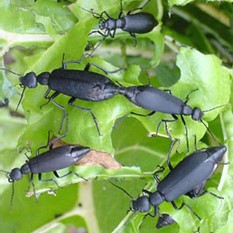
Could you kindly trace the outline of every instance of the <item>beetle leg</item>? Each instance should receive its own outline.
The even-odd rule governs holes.
[[[62,69],[66,69],[66,63],[64,62],[65,54],[66,53],[63,53],[62,60]]]
[[[164,171],[166,169],[162,166],[158,165],[157,168],[158,169],[154,172],[153,176],[157,183],[161,182],[160,181],[159,176],[158,178],[158,174]]]
[[[150,213],[146,213],[143,217],[143,219],[147,217],[147,216],[154,217],[156,217],[154,215]]]
[[[109,71],[100,66],[93,63],[87,63],[86,67],[83,69],[86,71],[88,71],[91,65],[92,66],[93,66],[99,69],[105,73],[106,74],[112,73],[116,73],[122,70],[125,70],[125,68],[119,68],[115,70],[111,71]]]
[[[219,199],[223,199],[225,198],[214,193],[207,190],[203,190],[205,191],[200,195],[206,194],[204,193],[208,193],[215,197]]]
[[[112,30],[112,34],[110,30],[108,30],[108,35],[112,38],[116,37],[115,36],[116,30],[116,28]]]
[[[31,173],[29,177],[29,184],[27,190],[28,193],[30,188],[30,183],[32,186],[32,187],[35,199],[37,201],[36,193],[34,181],[33,183],[33,173]]]
[[[190,92],[186,97],[186,98],[184,102],[186,105],[189,100],[189,96],[194,92],[198,90],[198,89],[198,88],[191,91]]]
[[[172,206],[177,210],[178,210],[182,209],[184,205],[186,205],[183,201],[179,207],[178,207],[174,201],[171,201]]]
[[[69,172],[61,176],[56,172],[58,171],[53,171],[54,175],[58,178],[62,178],[67,176],[71,174],[73,174],[82,179],[86,181],[88,180],[78,174],[72,171]]]
[[[133,12],[138,10],[142,10],[151,0],[148,0],[144,5],[135,9],[128,12],[127,15],[129,15]]]
[[[18,103],[16,109],[16,113],[17,111],[19,106],[23,98],[25,90],[26,90],[26,87],[24,87],[20,97],[20,99]]]
[[[179,115],[181,116],[181,119],[185,128],[185,134],[187,146],[187,152],[189,152],[189,146],[188,135],[188,131],[186,123],[184,119],[183,115]]]
[[[171,95],[172,95],[172,91],[169,89],[163,89],[163,91],[167,92]]]
[[[73,64],[74,63],[79,64],[84,60],[85,56],[84,53],[81,58],[78,60],[70,60],[66,61],[62,60],[62,69],[66,69],[66,65],[69,64]]]
[[[171,139],[172,141],[170,147],[167,158],[167,164],[171,172],[172,169],[173,171],[173,166],[171,164],[170,158],[172,150],[176,142],[176,140],[172,138]]]
[[[120,19],[123,15],[123,10],[121,8],[120,14],[119,12],[118,19]]]
[[[45,99],[50,99],[50,97],[48,96],[51,90],[50,88],[47,89],[44,95],[44,97]],[[56,92],[54,94],[52,94],[51,98],[54,95],[54,97],[53,98],[55,98],[59,93]],[[56,94],[55,94],[56,93]]]
[[[44,95],[44,97],[47,101],[48,100],[45,104],[41,105],[40,108],[41,109],[45,106],[50,102],[51,98],[54,98],[58,96],[60,94],[57,92],[53,93],[50,97],[49,94],[51,91],[52,90],[48,88]]]
[[[134,42],[134,47],[136,47],[137,43],[137,41],[135,33],[129,32],[129,33],[132,38]]]
[[[198,216],[196,212],[194,212],[194,211],[190,206],[184,203],[184,204],[188,209],[189,207],[189,209],[201,222],[201,218],[199,216],[199,214]]]
[[[72,103],[77,99],[73,97],[69,100],[68,104],[73,107],[83,111],[88,112],[90,113],[96,126],[99,136],[101,136],[101,135],[98,124],[97,120],[94,114],[91,109],[86,108],[75,105]]]
[[[173,139],[168,129],[167,123],[170,122],[176,122],[174,121],[178,120],[177,116],[173,114],[172,115],[173,119],[162,119],[157,126],[155,136],[159,135],[158,134],[159,129],[162,123],[166,124],[165,125],[165,129],[168,136],[172,141]]]
[[[118,18],[122,18],[121,17],[123,13],[123,9],[122,0],[120,0],[120,12],[118,16]]]
[[[88,36],[92,34],[97,33],[104,37],[105,39],[106,35],[105,34],[98,30],[95,30],[91,31],[88,35]]]
[[[59,129],[58,133],[59,133],[60,135],[63,128],[65,119],[66,121],[66,129],[64,134],[62,134],[62,137],[65,137],[67,133],[68,129],[68,115],[66,111],[64,106],[61,105],[54,101],[53,94],[50,98],[51,102],[56,106],[62,110],[62,119]],[[55,95],[55,96],[56,97],[58,95]],[[53,93],[55,94],[57,93]]]
[[[40,150],[43,149],[47,148],[49,144],[50,138],[50,131],[48,131],[48,135],[47,144],[38,148],[36,151],[36,155],[37,157],[40,153]]]
[[[174,201],[171,201],[171,203],[176,210],[180,210],[181,209],[185,206],[200,220],[201,222],[201,219],[194,211],[191,207],[183,202],[182,202],[180,207],[177,206]]]
[[[54,146],[55,142],[66,136],[68,131],[68,116],[67,115],[65,116],[66,122],[66,126],[64,134],[60,135],[60,137],[58,137],[53,140],[52,141],[49,145],[49,150],[53,149],[53,144]],[[60,126],[61,129],[59,129],[59,135],[60,133],[60,132],[63,127]],[[60,125],[63,125],[64,121],[62,118],[62,124]]]
[[[154,206],[154,216],[156,216],[159,212],[159,207],[158,206]]]
[[[104,11],[100,14],[100,18],[103,18],[104,14],[108,19],[112,19],[112,18],[106,11]]]
[[[131,114],[139,116],[146,117],[147,117],[152,115],[156,113],[156,111],[153,111],[147,114],[143,114],[132,112],[129,113]],[[128,115],[128,114],[127,113],[127,115]]]
[[[56,180],[52,179],[42,179],[42,174],[40,173],[39,172],[38,177],[39,181],[44,182],[52,182],[59,188],[61,188],[61,185],[60,187]]]
[[[39,108],[41,108],[49,103],[50,101],[56,106],[62,110],[62,121],[60,125],[59,131],[58,131],[60,135],[64,124],[64,120],[66,119],[66,130],[64,134],[63,133],[62,137],[66,136],[68,129],[68,117],[65,109],[64,106],[61,105],[54,101],[54,97],[55,98],[60,94],[59,92],[55,92],[50,96],[48,96],[50,91],[52,90],[50,89],[48,89],[45,94],[44,97],[46,99],[48,99],[48,102],[44,104]]]

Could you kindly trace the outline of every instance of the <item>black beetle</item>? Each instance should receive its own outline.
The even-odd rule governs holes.
[[[156,226],[157,229],[163,228],[163,227],[171,225],[177,222],[172,218],[172,217],[165,213],[164,213],[160,215],[157,223]]]
[[[189,99],[189,95],[187,96],[185,101],[184,101],[177,97],[172,95],[172,94],[154,87],[147,85],[140,86],[120,87],[119,93],[123,95],[130,101],[136,105],[144,109],[151,110],[152,112],[148,114],[146,116],[150,115],[154,114],[155,112],[159,112],[172,115],[173,120],[162,120],[158,126],[156,132],[157,133],[161,123],[164,122],[171,122],[177,120],[177,115],[180,115],[182,121],[185,127],[187,146],[189,152],[188,133],[186,124],[183,116],[191,116],[193,120],[201,122],[206,128],[210,134],[214,137],[206,125],[202,120],[205,111],[206,112],[214,109],[218,107],[203,111],[200,108],[196,107],[193,108],[187,104]],[[132,113],[141,116],[145,116],[145,114]],[[168,136],[171,137],[167,129]]]
[[[108,71],[94,64],[89,63],[85,66],[84,70],[77,70],[65,69],[65,63],[63,62],[62,68],[56,69],[51,72],[44,72],[38,75],[37,76],[34,72],[30,72],[23,76],[9,70],[1,68],[0,69],[7,71],[19,76],[20,85],[24,88],[21,98],[18,104],[18,107],[22,99],[24,92],[26,88],[36,88],[38,83],[42,85],[47,85],[48,89],[45,94],[44,97],[53,103],[63,111],[62,121],[59,132],[60,132],[63,127],[63,123],[66,116],[65,108],[54,101],[54,98],[58,96],[59,94],[63,94],[71,97],[67,103],[75,108],[76,108],[90,113],[94,121],[99,134],[101,135],[96,118],[94,114],[91,109],[78,106],[73,104],[76,99],[80,99],[92,102],[98,102],[106,100],[119,93],[119,87],[107,77],[101,74],[89,71],[90,66],[92,65],[100,69],[106,73],[113,73],[117,72],[123,68],[112,71]],[[55,91],[50,97],[49,95],[50,91]]]
[[[59,147],[51,149],[48,151],[41,154],[36,153],[38,155],[34,157],[29,159],[25,164],[20,167],[22,168],[15,168],[11,170],[12,171],[8,173],[8,180],[9,182],[13,182],[19,180],[21,180],[23,175],[26,174],[31,173],[31,181],[33,178],[33,174],[39,174],[39,180],[41,180],[41,174],[44,173],[49,172],[53,172],[55,176],[59,178],[60,177],[56,171],[65,168],[74,164],[82,158],[90,151],[90,147],[74,146],[67,145],[65,146]],[[54,180],[50,180],[52,181],[57,184],[58,183]]]
[[[99,24],[99,29],[101,30],[105,30],[104,32],[98,31],[100,30],[94,31],[93,31],[89,34],[98,33],[103,36],[103,40],[104,39],[109,36],[113,38],[115,37],[115,33],[117,29],[120,29],[129,33],[134,40],[136,46],[137,41],[136,40],[136,33],[140,34],[147,33],[153,30],[154,27],[158,24],[156,20],[152,14],[143,12],[132,14],[133,11],[138,10],[142,10],[145,6],[150,0],[146,2],[143,6],[134,10],[128,12],[127,15],[123,16],[122,4],[122,0],[121,1],[121,9],[118,18],[113,18],[105,11],[104,11],[100,14],[84,9],[85,10],[91,13],[95,18],[100,19]]]
[[[167,176],[160,181],[157,177],[156,179],[159,183],[157,187],[157,191],[151,192],[147,190],[143,190],[143,195],[138,197],[137,199],[133,199],[131,195],[122,188],[113,183],[113,185],[120,189],[132,198],[132,206],[131,211],[136,212],[144,212],[151,216],[155,217],[159,211],[159,205],[165,201],[167,202],[171,202],[175,209],[180,209],[184,206],[187,206],[200,220],[200,218],[188,205],[183,202],[181,206],[178,208],[174,201],[175,200],[182,195],[189,195],[192,199],[195,195],[199,195],[203,194],[203,186],[208,178],[212,175],[216,167],[216,165],[220,163],[226,151],[227,150],[225,146],[221,146],[217,147],[212,147],[196,151],[182,160],[175,168],[171,170]],[[152,215],[149,213],[151,205],[154,209],[154,214]],[[155,172],[155,175],[162,170],[160,170]],[[198,189],[200,191],[198,194]]]
[[[157,213],[157,209],[160,204],[164,201],[172,202],[180,196],[185,194],[189,192],[194,189],[208,179],[212,174],[215,169],[217,164],[220,163],[227,149],[224,145],[219,147],[211,147],[203,150],[199,150],[194,152],[183,160],[159,183],[157,187],[157,191],[153,193],[146,191],[149,195],[149,201],[151,205],[155,207],[155,214]]]
[[[23,175],[27,174],[31,174],[30,178],[30,182],[32,185],[35,193],[34,185],[33,180],[33,175],[38,173],[38,179],[41,181],[51,182],[55,183],[59,187],[60,187],[55,179],[45,179],[47,180],[42,179],[42,173],[53,172],[57,178],[61,178],[66,176],[70,174],[73,174],[85,180],[86,180],[75,172],[71,171],[61,176],[56,171],[68,167],[76,163],[84,157],[90,150],[90,148],[81,146],[67,145],[55,148],[52,148],[54,142],[50,146],[50,150],[43,153],[39,152],[41,149],[47,147],[49,143],[49,137],[48,142],[46,146],[40,147],[36,152],[36,156],[27,160],[20,168],[14,168],[9,172],[1,170],[1,171],[7,173],[8,181],[13,184],[12,186],[11,207],[12,207],[13,198],[14,194],[14,182],[22,179]]]

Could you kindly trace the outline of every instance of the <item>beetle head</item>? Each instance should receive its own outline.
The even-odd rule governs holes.
[[[194,107],[193,110],[192,115],[192,119],[196,121],[200,121],[201,119],[204,115],[203,111],[199,108],[198,107]]]
[[[15,181],[15,180],[19,180],[22,179],[22,173],[20,169],[19,168],[16,168],[12,169],[8,176],[8,181],[11,183]]]
[[[102,30],[106,28],[106,20],[103,18],[101,18],[99,22],[99,28]]]
[[[149,212],[150,208],[150,204],[148,196],[144,196],[146,195],[142,196],[141,196],[136,199],[137,200],[132,200],[132,207],[135,212]]]
[[[31,88],[35,88],[37,85],[37,81],[36,74],[34,72],[30,72],[28,73],[24,76],[22,76],[19,78],[20,84],[21,86],[25,88],[26,87]]]

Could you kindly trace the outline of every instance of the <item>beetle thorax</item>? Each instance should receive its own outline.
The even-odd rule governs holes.
[[[20,169],[20,170],[22,174],[26,174],[31,172],[31,170],[28,164],[29,163],[25,163]]]
[[[115,25],[116,23],[115,28],[119,28],[123,29],[124,28],[126,23],[124,18],[119,18],[121,19],[117,19]]]
[[[162,194],[161,194],[157,191],[153,193],[152,193],[149,198],[150,202],[151,205],[155,207],[159,205],[165,200]]]
[[[187,115],[185,116],[189,115],[192,115],[193,113],[193,109],[188,105],[184,104],[182,110],[182,115]]]
[[[37,81],[42,85],[48,85],[48,82],[51,75],[49,72],[44,72],[40,74],[39,74],[37,78]]]

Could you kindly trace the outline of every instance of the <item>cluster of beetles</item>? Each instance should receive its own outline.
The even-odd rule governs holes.
[[[63,129],[64,125],[68,126],[68,116],[64,107],[56,102],[57,95],[65,95],[70,97],[68,104],[82,111],[88,112],[91,116],[96,127],[98,134],[101,135],[97,120],[91,109],[81,107],[74,104],[75,100],[79,99],[92,102],[104,101],[116,95],[121,95],[125,97],[132,103],[144,109],[152,111],[148,115],[158,112],[171,115],[174,122],[180,117],[185,128],[187,147],[189,152],[188,134],[188,130],[185,123],[184,116],[190,116],[194,121],[198,121],[206,127],[209,133],[213,136],[202,120],[204,113],[200,108],[192,107],[187,104],[188,98],[184,101],[168,92],[148,85],[144,85],[125,87],[112,81],[104,75],[89,70],[90,66],[95,66],[107,75],[109,72],[96,64],[88,63],[83,70],[75,70],[67,69],[66,66],[69,62],[62,61],[62,67],[51,72],[44,72],[38,75],[33,72],[28,73],[22,76],[12,71],[5,69],[4,70],[19,76],[19,81],[24,93],[26,88],[36,88],[38,84],[49,87],[43,97],[47,100],[62,110],[63,114],[60,129]],[[215,170],[217,165],[221,162],[226,151],[226,146],[222,146],[210,147],[205,149],[197,150],[186,157],[174,167],[171,165],[169,156],[168,154],[167,164],[170,170],[167,176],[160,181],[157,174],[165,168],[159,166],[153,176],[158,183],[155,193],[144,189],[141,195],[136,199],[132,200],[131,212],[143,212],[154,217],[160,215],[156,227],[160,228],[175,222],[167,213],[159,213],[159,205],[165,201],[171,203],[175,209],[180,209],[184,206],[188,207],[197,218],[201,220],[198,214],[194,212],[191,208],[183,202],[179,207],[175,204],[175,200],[182,195],[186,195],[192,198],[197,197],[206,193],[205,186],[207,180]],[[57,171],[72,165],[83,158],[90,151],[89,147],[73,145],[66,145],[54,148],[54,142],[49,144],[49,139],[47,145],[39,148],[36,153],[36,156],[28,159],[20,168],[13,168],[10,172],[6,172],[9,182],[13,183],[18,180],[22,179],[23,175],[30,174],[30,182],[33,183],[33,175],[38,174],[39,180],[42,180],[42,173],[53,172],[56,177],[59,178],[72,174],[81,177],[73,171],[60,177]],[[108,37],[114,38],[117,28],[128,32],[134,41],[135,47],[137,43],[136,34],[151,32],[158,23],[152,14],[140,11],[151,1],[149,0],[141,7],[133,10],[124,15],[122,9],[122,0],[121,3],[121,10],[118,18],[113,18],[105,11],[100,14],[88,9],[82,9],[91,13],[95,18],[99,19],[99,30],[92,31],[90,34],[96,33],[100,34],[103,38],[101,42]],[[8,106],[8,98],[1,103],[1,107]],[[113,185],[122,190],[128,195],[127,191],[110,181]],[[45,180],[55,183],[59,187],[56,179]],[[49,150],[43,153],[39,152],[49,146]],[[166,130],[168,137],[172,139],[168,130]],[[167,126],[167,120],[161,121]],[[153,214],[150,213],[151,207],[154,209]],[[64,133],[59,139],[65,136]],[[216,194],[210,193],[220,198]],[[118,72],[120,69],[113,72]],[[136,113],[130,113],[134,114],[141,115]]]

